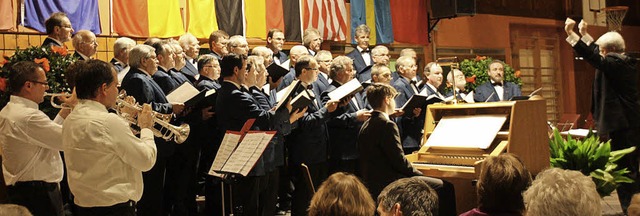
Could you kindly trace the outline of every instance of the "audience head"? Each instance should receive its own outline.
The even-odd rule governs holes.
[[[248,42],[247,42],[245,37],[241,35],[234,35],[229,38],[227,46],[230,53],[234,53],[240,55],[247,55],[249,50]]]
[[[430,62],[425,66],[424,71],[425,77],[428,79],[427,82],[432,85],[436,88],[439,88],[442,83],[443,79],[443,70],[441,66],[435,62]]]
[[[318,29],[313,28],[309,28],[304,31],[303,41],[303,45],[309,49],[315,52],[317,52],[320,50],[322,41],[323,41],[319,31],[318,30]]]
[[[345,84],[347,82],[353,79],[355,76],[353,65],[353,61],[351,58],[344,56],[339,56],[337,57],[331,61],[330,71],[330,78],[335,82],[337,82],[341,84]]]
[[[549,215],[562,216],[571,216],[575,215],[588,216],[592,216],[601,215],[601,200],[594,183],[591,178],[582,174],[581,172],[572,170],[565,170],[557,168],[550,168],[538,174],[536,178],[528,189],[524,192],[523,196],[526,207],[526,212],[527,216],[545,216]]]
[[[275,53],[282,51],[285,40],[284,32],[282,30],[275,28],[268,30],[267,39],[267,46]]]
[[[209,37],[208,44],[209,42],[210,50],[215,53],[216,53],[221,56],[227,55],[229,51],[228,51],[227,47],[229,36],[227,33],[222,30],[219,30],[212,32]]]
[[[388,65],[389,63],[390,58],[389,54],[389,50],[386,46],[380,45],[378,45],[371,50],[371,53],[373,61],[375,64],[379,64]]]
[[[293,47],[292,47],[290,51],[290,63],[293,65],[295,65],[299,58],[304,55],[309,55],[307,48],[301,45],[297,45]]]
[[[366,97],[373,109],[380,111],[385,112],[389,114],[393,112],[395,108],[395,98],[398,94],[395,88],[387,84],[381,83],[372,83],[366,90]]]
[[[632,198],[629,206],[627,210],[627,214],[630,216],[640,216],[640,193],[636,193]]]
[[[522,196],[522,192],[532,183],[531,175],[522,162],[515,154],[506,153],[498,156],[491,156],[486,158],[482,164],[478,181],[476,186],[478,199],[478,207],[482,212],[489,213],[514,213],[518,214],[524,212],[525,208]]]
[[[262,56],[258,56],[252,55],[247,58],[247,71],[248,73],[247,78],[245,82],[245,85],[250,86],[256,86],[256,85],[260,87],[264,85],[266,82],[266,78],[268,74],[264,65],[264,59]]]
[[[374,215],[375,209],[375,204],[368,190],[358,178],[352,174],[344,172],[337,172],[328,177],[321,185],[316,193],[314,194],[309,207],[309,216],[339,215],[346,216],[369,216]]]
[[[247,75],[247,71],[246,56],[244,55],[240,55],[233,53],[229,53],[223,57],[223,58],[220,62],[221,72],[221,76],[224,80],[228,80],[234,82],[238,84],[244,84],[244,81]]]
[[[358,26],[357,26],[355,30],[355,40],[357,44],[357,46],[361,48],[362,49],[367,49],[369,45],[370,33],[370,29],[367,25],[363,24]]]
[[[401,57],[397,59],[396,64],[398,69],[398,73],[399,75],[408,79],[412,79],[416,77],[416,73],[417,67],[415,60],[413,58],[406,56],[401,56]]]
[[[129,60],[129,52],[136,44],[136,43],[133,39],[125,37],[121,37],[117,39],[116,39],[114,43],[113,48],[114,57],[120,61],[121,61],[126,64],[128,64]]]
[[[438,196],[436,193],[425,181],[418,178],[403,178],[393,182],[384,188],[378,197],[378,206],[377,211],[381,216],[392,215],[411,215],[430,216],[437,215],[438,211]]]
[[[174,57],[175,57],[172,46],[171,46],[169,41],[167,40],[162,40],[162,41],[155,43],[152,45],[155,49],[155,52],[160,66],[164,67],[167,71],[168,70],[175,67],[175,62]]]
[[[309,55],[305,55],[301,57],[300,57],[297,62],[296,61],[295,68],[296,76],[299,80],[308,84],[311,84],[317,80],[318,73],[319,67],[317,62],[314,58]]]
[[[178,39],[179,44],[187,57],[194,59],[199,55],[199,48],[200,50],[199,42],[195,36],[190,33],[187,33],[183,35]]]
[[[15,63],[9,67],[9,74],[8,78],[9,86],[9,90],[11,94],[23,97],[33,101],[36,103],[40,103],[44,101],[44,94],[49,88],[45,72],[39,64],[31,61],[22,61]]]
[[[216,57],[215,57],[211,55],[202,55],[198,60],[198,70],[200,75],[205,76],[213,80],[217,80],[220,76],[221,68],[219,62]]]
[[[33,216],[29,210],[26,207],[14,204],[0,204],[0,215],[11,216]]]
[[[73,39],[72,44],[76,50],[78,52],[88,57],[90,57],[94,55],[97,51],[97,47],[98,45],[95,34],[90,31],[86,30],[80,30],[74,35]]]
[[[489,65],[488,72],[487,72],[491,80],[497,83],[502,83],[504,76],[504,64],[502,61],[498,60],[493,60]]]
[[[390,83],[392,79],[391,72],[387,65],[379,64],[377,64],[372,67],[371,74],[372,78],[372,82],[377,83],[381,83],[390,84]]]
[[[251,55],[253,55],[262,56],[264,59],[264,65],[270,65],[273,61],[273,51],[270,49],[264,46],[257,46],[251,50]]]
[[[108,108],[114,108],[118,94],[118,90],[117,86],[118,82],[117,78],[117,74],[114,68],[109,63],[99,60],[90,60],[83,62],[77,62],[78,65],[73,73],[76,81],[76,92],[78,99],[85,99],[94,100],[104,105]]]
[[[315,57],[314,57],[319,64],[320,68],[319,68],[321,73],[322,72],[328,75],[330,75],[330,69],[332,62],[333,58],[331,52],[326,50],[321,50],[316,53]]]
[[[130,52],[129,57],[129,62],[132,68],[138,68],[143,70],[152,75],[157,71],[158,61],[157,56],[155,52],[155,48],[148,45],[140,44],[135,46],[134,46]]]
[[[70,40],[74,30],[69,19],[65,13],[61,12],[55,12],[57,13],[52,13],[50,17],[45,21],[45,26],[47,35],[52,38],[64,43]]]
[[[610,52],[617,53],[624,53],[625,51],[625,43],[623,37],[617,32],[613,31],[603,34],[595,43],[599,46],[600,54],[603,56]]]

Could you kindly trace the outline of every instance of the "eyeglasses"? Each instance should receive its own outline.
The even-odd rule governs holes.
[[[312,68],[308,67],[310,68],[305,68],[303,69],[315,71],[319,70],[319,68]]]
[[[243,45],[231,45],[234,47],[240,47],[245,48],[249,46],[245,44]]]
[[[95,41],[88,42],[84,42],[83,40],[83,43],[91,45],[98,45],[98,42],[94,40]]]
[[[27,81],[40,84],[47,86],[49,86],[48,83],[49,82],[45,82],[34,80],[27,80]]]
[[[65,28],[72,28],[72,26],[70,25],[60,25],[60,27]]]

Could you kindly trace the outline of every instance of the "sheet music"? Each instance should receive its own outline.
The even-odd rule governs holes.
[[[472,148],[486,149],[490,146],[502,126],[506,120],[506,114],[497,114],[493,115],[454,116],[446,116],[440,119],[433,132],[427,141],[425,145],[432,147]]]
[[[240,144],[233,153],[226,164],[223,167],[221,171],[225,172],[234,173],[238,173],[244,176],[246,176],[253,167],[264,151],[264,150],[273,136],[275,134],[268,134],[264,132],[248,132]]]
[[[339,100],[345,97],[346,96],[358,91],[362,89],[362,85],[360,83],[357,79],[352,79],[352,80],[344,84],[338,88],[334,90],[329,93],[328,94],[331,100]]]
[[[223,138],[221,145],[217,153],[214,161],[209,171],[210,176],[215,171],[220,171],[231,155],[236,147],[241,137],[240,133],[227,132]]]
[[[182,85],[175,89],[166,96],[167,101],[170,103],[184,103],[198,94],[199,92],[196,88],[187,82],[186,82],[182,84]]]
[[[257,146],[254,150],[252,154],[243,166],[242,170],[239,173],[244,176],[246,176],[255,165],[257,161],[263,153],[266,148],[271,140],[275,134],[275,133],[274,133],[263,132],[259,133],[261,137],[261,141],[259,142]]]

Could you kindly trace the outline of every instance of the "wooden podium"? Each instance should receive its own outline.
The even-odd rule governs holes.
[[[429,105],[426,112],[423,138],[421,142],[423,146],[418,152],[406,156],[418,170],[422,171],[427,176],[441,178],[454,184],[455,189],[458,215],[477,206],[477,197],[475,189],[475,181],[479,173],[479,164],[486,156],[495,155],[507,152],[518,155],[522,160],[529,171],[535,175],[549,166],[549,149],[546,119],[546,105],[544,100],[526,100],[524,101],[510,101],[462,104],[437,104]],[[501,114],[507,118],[488,149],[472,148],[448,148],[442,147],[434,148],[424,145],[440,120],[446,116],[496,115]],[[463,136],[465,132],[460,130],[459,135]],[[477,128],[478,131],[485,128]]]

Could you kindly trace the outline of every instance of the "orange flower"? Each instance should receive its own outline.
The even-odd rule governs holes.
[[[475,59],[475,61],[479,61],[484,60],[488,57],[484,56],[479,56],[477,55]]]
[[[5,92],[6,90],[6,78],[0,78],[0,91]]]
[[[519,70],[515,71],[514,75],[516,78],[520,78],[521,76],[521,72],[522,71]]]
[[[50,71],[50,67],[49,60],[46,58],[37,58],[39,59],[35,59],[34,62],[38,64],[42,64],[41,65],[45,71],[45,72],[49,72]]]
[[[476,79],[476,75],[472,75],[474,76],[468,77],[466,78],[466,82],[469,83],[473,83],[475,84]]]
[[[61,55],[66,56],[68,54],[68,50],[66,48],[57,46],[51,46],[51,50],[55,53],[57,53]]]

